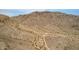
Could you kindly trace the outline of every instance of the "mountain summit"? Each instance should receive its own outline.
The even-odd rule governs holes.
[[[74,49],[78,50],[79,48],[79,16],[71,15],[59,12],[33,12],[33,13],[25,15],[22,15],[11,17],[3,15],[0,15],[0,49],[3,50],[37,50],[35,49],[40,50],[76,50]]]

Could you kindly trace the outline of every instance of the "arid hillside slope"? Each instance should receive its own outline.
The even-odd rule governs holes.
[[[34,12],[30,14],[17,16],[13,17],[9,17],[4,15],[0,15],[0,49],[5,50],[37,50],[35,49],[40,50],[76,50],[74,49],[78,50],[79,48],[79,16],[71,15],[58,12]]]

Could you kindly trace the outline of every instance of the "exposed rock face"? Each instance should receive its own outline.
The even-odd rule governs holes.
[[[22,15],[14,17],[9,17],[4,15],[0,15],[0,49],[5,50],[36,50],[34,49],[43,50],[49,50],[47,49],[56,50],[66,50],[79,49],[79,16],[70,15],[58,12],[36,12],[26,15]]]

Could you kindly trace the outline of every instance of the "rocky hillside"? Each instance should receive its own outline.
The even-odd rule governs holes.
[[[25,15],[21,15],[13,17],[6,16],[4,15],[0,15],[0,49],[5,50],[37,50],[35,49],[40,50],[49,50],[47,49],[52,50],[78,50],[79,48],[79,16],[71,15],[58,12],[33,12],[33,13]]]

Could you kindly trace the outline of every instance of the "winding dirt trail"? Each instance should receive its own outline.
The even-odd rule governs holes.
[[[26,32],[30,35],[36,37],[34,38],[36,39],[32,40],[31,41],[33,45],[36,49],[41,49],[39,50],[44,49],[45,50],[49,49],[47,45],[45,40],[45,36],[48,34],[44,33],[40,33],[34,30],[27,27],[25,27],[21,24],[18,23],[14,21],[12,22],[8,23],[10,22],[6,23],[8,22],[4,23],[11,28],[16,29],[23,32]],[[23,40],[22,38],[21,40]]]

